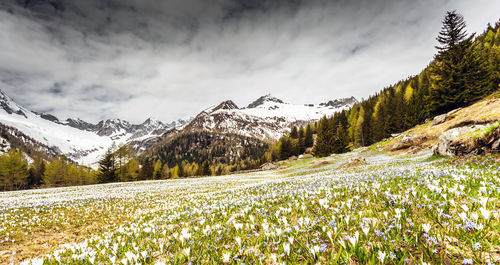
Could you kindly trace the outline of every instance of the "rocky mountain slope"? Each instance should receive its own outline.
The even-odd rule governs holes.
[[[355,98],[346,98],[328,102],[317,105],[312,104],[298,105],[286,103],[281,100],[270,95],[266,95],[259,98],[244,108],[239,108],[233,101],[229,100],[223,102],[216,106],[206,109],[199,114],[185,127],[185,131],[212,131],[226,133],[232,133],[250,137],[255,137],[260,139],[277,140],[285,133],[289,131],[291,126],[297,125],[298,126],[314,122],[318,120],[325,115],[329,116],[336,112],[352,107],[353,104],[357,102]]]
[[[238,135],[268,141],[276,140],[289,130],[292,125],[302,125],[316,121],[325,115],[329,115],[350,107],[357,101],[353,98],[341,99],[320,104],[296,105],[287,103],[270,95],[262,96],[244,108],[240,108],[233,102],[229,100],[207,109],[198,114],[194,119],[180,120],[169,123],[164,123],[158,120],[150,118],[140,124],[132,124],[126,121],[118,119],[112,119],[104,120],[94,124],[78,119],[60,120],[53,115],[34,112],[16,103],[0,90],[0,125],[5,126],[3,131],[11,133],[0,136],[0,143],[3,151],[8,151],[14,138],[19,138],[14,147],[23,146],[19,143],[25,143],[24,149],[36,146],[36,152],[53,156],[61,154],[81,164],[94,166],[110,146],[114,145],[129,144],[139,155],[152,147],[167,143],[171,139],[180,133],[206,132]]]
[[[3,127],[4,134],[0,136],[2,145],[2,151],[9,151],[13,139],[17,139],[15,147],[21,147],[21,142],[28,146],[36,146],[37,152],[45,153],[50,155],[61,154],[81,164],[88,165],[94,165],[102,156],[110,146],[130,143],[139,154],[154,142],[160,139],[164,133],[175,128],[180,128],[189,122],[189,120],[181,120],[166,124],[151,118],[142,123],[137,125],[117,119],[102,121],[96,124],[92,124],[79,119],[69,119],[61,121],[53,115],[33,112],[16,103],[0,90],[0,123]]]

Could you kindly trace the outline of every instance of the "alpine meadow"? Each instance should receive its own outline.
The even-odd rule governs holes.
[[[59,264],[350,264],[428,265],[433,264],[500,264],[500,2],[493,0],[414,1],[380,0],[216,0],[2,0],[0,8],[0,264],[46,265]]]

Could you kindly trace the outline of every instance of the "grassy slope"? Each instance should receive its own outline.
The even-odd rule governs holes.
[[[459,126],[460,124],[469,123],[474,124],[497,123],[500,119],[500,90],[487,98],[476,103],[468,107],[463,108],[452,114],[450,116],[444,123],[434,126],[432,126],[432,120],[426,123],[415,127],[402,133],[400,136],[388,139],[379,143],[373,145],[371,148],[376,150],[389,151],[400,141],[406,136],[421,137],[427,138],[416,145],[406,149],[400,150],[394,153],[402,153],[412,151],[417,152],[428,149],[437,144],[438,138],[445,130]]]
[[[489,197],[484,209],[500,209],[500,181],[498,177],[499,163],[491,159],[481,159],[481,163],[429,159],[429,153],[405,156],[388,156],[379,152],[358,150],[353,152],[320,159],[310,158],[285,163],[280,170],[240,175],[161,181],[151,181],[4,193],[0,194],[0,199],[5,208],[0,209],[0,254],[0,263],[15,262],[52,253],[66,243],[87,242],[74,247],[74,252],[68,250],[56,255],[69,263],[95,256],[96,262],[109,263],[111,258],[122,259],[143,252],[145,256],[136,257],[139,261],[150,263],[163,260],[167,263],[187,264],[189,259],[194,263],[221,263],[223,253],[230,253],[232,258],[271,264],[274,260],[288,260],[287,264],[344,262],[351,263],[379,263],[378,252],[385,253],[387,262],[391,253],[397,256],[391,263],[398,264],[405,259],[417,264],[422,260],[435,264],[459,262],[468,257],[479,263],[489,260],[498,262],[500,219],[494,211],[487,222],[481,214],[480,198]],[[462,228],[468,224],[459,216],[464,211],[475,225],[483,225],[482,229]],[[346,168],[340,167],[355,158],[365,159],[367,164]],[[283,242],[287,242],[292,236],[294,240],[288,257],[285,252]],[[347,237],[354,236],[357,231],[360,236],[355,248]],[[189,239],[180,239],[181,232],[187,228]],[[481,250],[473,250],[474,243],[481,243]],[[429,232],[424,234],[423,224],[431,227]],[[244,249],[235,241],[236,237],[241,238]],[[314,254],[314,246],[324,249]],[[397,209],[405,210],[398,219]],[[429,236],[440,244],[429,243]],[[370,229],[366,235],[360,226]],[[236,228],[238,224],[244,224],[243,228]],[[209,232],[203,232],[209,224]],[[49,263],[57,263],[53,257]]]

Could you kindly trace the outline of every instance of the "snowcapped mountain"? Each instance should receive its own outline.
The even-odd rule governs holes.
[[[156,141],[167,131],[184,126],[190,120],[181,120],[166,124],[151,118],[141,124],[135,125],[123,120],[115,119],[102,121],[96,124],[92,124],[79,119],[69,119],[61,121],[53,115],[33,112],[19,105],[0,90],[0,124],[4,125],[3,131],[17,131],[8,135],[17,135],[20,140],[26,143],[38,143],[39,148],[45,147],[45,153],[65,155],[69,158],[81,164],[88,165],[94,165],[114,142],[116,145],[132,143],[133,148],[139,153]],[[1,137],[0,142],[4,148],[4,152],[9,146],[8,139]]]
[[[53,115],[31,111],[18,104],[0,90],[0,132],[4,133],[0,137],[0,152],[5,152],[13,145],[27,147],[37,152],[50,156],[61,154],[81,164],[94,166],[111,145],[129,144],[139,155],[153,146],[182,132],[191,132],[208,131],[214,133],[231,133],[243,136],[257,138],[261,140],[276,140],[290,130],[291,125],[304,125],[318,120],[325,115],[329,115],[350,107],[357,102],[354,98],[339,99],[316,105],[312,104],[300,105],[289,104],[268,94],[259,98],[244,108],[239,108],[233,101],[228,100],[207,109],[198,114],[195,118],[164,123],[156,119],[150,118],[140,124],[132,124],[126,121],[118,119],[112,119],[104,120],[94,124],[78,119],[69,119],[62,121]]]
[[[265,95],[252,102],[245,108],[239,108],[233,101],[229,100],[223,102],[216,106],[206,109],[196,116],[185,128],[186,131],[214,131],[226,133],[235,133],[241,135],[263,139],[269,139],[274,140],[278,139],[294,125],[304,125],[318,120],[325,115],[332,115],[336,112],[349,108],[358,101],[354,98],[349,98],[339,99],[316,105],[312,104],[298,105],[286,103],[281,100],[270,95]]]

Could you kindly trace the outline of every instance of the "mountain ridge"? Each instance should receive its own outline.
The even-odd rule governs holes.
[[[292,126],[298,126],[317,121],[324,115],[330,115],[343,109],[351,107],[355,100],[338,99],[328,102],[335,102],[335,105],[325,103],[301,105],[290,104],[269,94],[259,97],[244,108],[240,108],[231,100],[225,100],[218,104],[202,111],[193,118],[181,119],[167,123],[154,118],[149,118],[137,125],[121,119],[110,119],[102,120],[96,123],[91,123],[78,118],[69,118],[63,121],[51,114],[32,111],[20,105],[0,89],[0,124],[14,128],[23,134],[23,138],[32,138],[27,142],[40,143],[39,148],[46,148],[45,152],[54,156],[55,152],[81,164],[95,166],[97,162],[111,146],[125,144],[130,145],[137,154],[141,154],[150,148],[163,142],[163,139],[171,137],[182,132],[189,133],[204,131],[214,133],[233,134],[260,139],[264,141],[275,141]],[[4,142],[8,141],[2,137]]]

